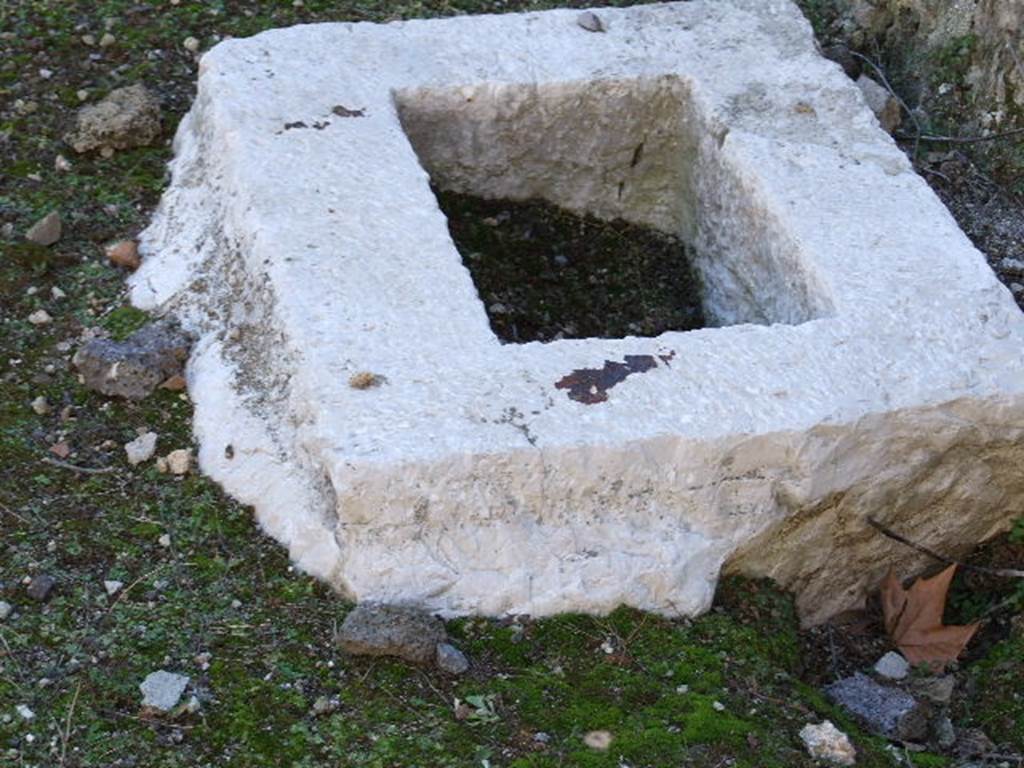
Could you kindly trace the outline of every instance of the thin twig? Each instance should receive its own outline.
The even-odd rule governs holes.
[[[849,51],[852,55],[868,64],[876,73],[881,80],[882,84],[890,94],[907,114],[915,126],[916,136],[911,138],[915,141],[913,155],[915,160],[918,153],[920,138],[924,132],[916,115],[894,89],[889,82],[884,72],[879,65],[867,57],[855,51]]]
[[[884,535],[921,553],[929,556],[947,565],[956,565],[961,568],[991,575],[1012,578],[1024,578],[1024,571],[1013,569],[995,569],[968,564],[944,556],[893,531],[872,517],[866,518],[870,525]]]
[[[7,505],[0,502],[0,511],[6,512],[20,521],[26,525],[30,525],[31,523],[28,519],[10,509]]]
[[[80,473],[89,474],[103,474],[116,471],[116,467],[104,467],[100,468],[84,467],[77,466],[60,460],[48,457],[41,458],[41,462],[57,467]]]
[[[63,732],[58,731],[61,736],[62,746],[60,758],[60,766],[65,766],[67,748],[70,738],[72,719],[79,695],[82,687],[83,681],[79,680],[77,687],[69,708],[65,723],[65,727]]]
[[[928,142],[962,144],[978,143],[997,140],[1022,134],[1024,134],[1024,128],[1018,128],[1007,131],[980,136],[959,137],[931,135],[924,134],[914,136],[896,135],[896,138],[902,140],[911,140]]]

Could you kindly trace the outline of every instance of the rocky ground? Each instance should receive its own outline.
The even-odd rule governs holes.
[[[172,130],[191,100],[199,52],[225,37],[303,21],[370,20],[543,7],[543,2],[328,0],[299,2],[14,0],[0,8],[0,480],[0,764],[24,766],[811,766],[807,742],[843,761],[850,753],[823,720],[849,736],[862,766],[1024,765],[1024,581],[961,569],[945,612],[947,623],[983,622],[959,664],[940,676],[916,670],[900,681],[898,660],[873,669],[890,647],[876,605],[813,630],[800,631],[788,598],[762,583],[726,581],[711,613],[694,621],[671,621],[625,609],[604,618],[462,620],[441,627],[420,616],[411,651],[391,620],[365,619],[312,580],[292,570],[281,548],[261,535],[246,512],[192,469],[189,399],[175,373],[181,339],[157,333],[142,348],[118,345],[150,320],[124,303],[123,278],[135,261],[129,241],[144,224],[164,184]],[[1021,144],[978,122],[966,79],[971,46],[943,48],[929,87],[900,90],[903,145],[1020,302],[1024,280]],[[853,44],[875,77],[898,64],[830,0],[803,2],[825,46]],[[1024,561],[1024,523],[974,554],[974,565],[1018,569]],[[76,132],[75,116],[117,89],[144,83],[156,102],[136,91]],[[895,719],[859,718],[849,692],[883,702]],[[112,364],[123,357],[132,387],[104,394]],[[383,648],[407,659],[349,653]],[[137,117],[110,128],[127,110]]]

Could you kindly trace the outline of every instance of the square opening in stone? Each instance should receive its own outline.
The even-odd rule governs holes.
[[[668,234],[619,219],[610,222],[587,215],[578,215],[540,199],[526,201],[492,200],[434,188],[437,199],[448,220],[450,234],[474,280],[494,333],[504,342],[550,341],[565,338],[656,336],[667,331],[685,331],[705,326],[699,282],[684,242]]]
[[[656,336],[665,332],[742,323],[798,323],[833,314],[829,293],[770,211],[740,202],[751,195],[748,180],[738,177],[722,154],[727,129],[703,123],[693,105],[690,84],[676,75],[634,79],[527,83],[487,82],[451,88],[420,88],[395,92],[395,105],[404,130],[430,180],[454,242],[474,280],[496,336],[507,342],[549,341],[562,338]]]

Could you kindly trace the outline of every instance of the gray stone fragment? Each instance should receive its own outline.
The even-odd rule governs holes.
[[[986,733],[978,728],[966,728],[959,733],[956,745],[956,753],[962,758],[972,758],[990,754],[996,751],[996,745]]]
[[[437,645],[447,640],[443,622],[428,613],[414,607],[362,603],[347,615],[338,633],[338,642],[343,650],[354,655],[395,656],[415,663],[428,664],[436,660]]]
[[[30,597],[36,601],[43,602],[47,600],[56,584],[56,580],[52,577],[47,575],[39,575],[32,579],[27,588],[27,592]]]
[[[934,720],[932,724],[932,736],[936,744],[943,749],[950,749],[956,742],[956,733],[950,718],[946,715],[942,715]]]
[[[96,149],[121,149],[149,145],[160,136],[160,106],[156,98],[140,83],[129,87],[116,89],[99,103],[83,107],[77,114],[75,129],[64,138],[76,151],[80,153]]]
[[[153,432],[148,432],[127,443],[124,446],[128,462],[134,466],[151,458],[155,452],[158,435]]]
[[[911,687],[914,694],[920,697],[937,704],[946,704],[950,701],[957,682],[953,675],[944,675],[942,676],[932,676],[914,680]]]
[[[582,28],[591,32],[606,32],[606,27],[598,15],[591,11],[586,11],[579,14],[577,18],[577,24]]]
[[[824,689],[827,696],[834,702],[843,707],[856,717],[870,730],[886,737],[900,740],[911,741],[921,739],[927,732],[928,722],[926,710],[910,695],[898,689],[880,685],[865,675],[858,673],[852,676],[842,679]]]
[[[861,75],[856,81],[868,105],[876,115],[882,127],[886,132],[891,133],[899,126],[902,118],[900,104],[887,89],[866,75]]]
[[[139,687],[143,695],[142,708],[164,713],[169,712],[176,707],[189,682],[189,677],[169,672],[163,670],[159,670],[148,675]]]
[[[894,651],[890,651],[880,658],[874,667],[875,672],[882,677],[892,680],[902,680],[908,676],[910,669],[910,665],[902,655]]]
[[[86,386],[103,394],[137,400],[145,398],[159,385],[170,377],[181,374],[188,354],[190,339],[175,323],[159,320],[144,327],[122,342],[105,339],[92,340],[78,350],[72,361],[82,375]]]
[[[466,672],[469,668],[469,662],[467,658],[459,649],[448,643],[439,643],[436,647],[436,662],[438,667],[443,671],[449,674],[456,675],[460,675]]]
[[[57,242],[60,238],[62,234],[62,221],[59,212],[51,210],[48,214],[31,226],[25,235],[26,239],[41,246],[50,246]]]
[[[0,601],[0,621],[7,619],[13,611],[13,607],[8,603],[4,601]]]
[[[1019,274],[1024,274],[1024,260],[1010,257],[1006,257],[1001,260],[1000,267],[1003,271]]]

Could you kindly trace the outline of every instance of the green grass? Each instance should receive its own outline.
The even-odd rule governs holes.
[[[196,67],[180,44],[190,34],[209,46],[216,35],[246,35],[290,23],[331,20],[373,20],[552,7],[556,2],[309,0],[300,8],[289,2],[166,2],[15,0],[1,5],[0,76],[0,222],[13,225],[14,234],[0,243],[0,595],[16,612],[0,624],[0,764],[16,766],[477,766],[810,766],[797,734],[804,723],[829,717],[857,740],[861,766],[892,765],[881,741],[866,735],[801,679],[803,638],[788,598],[761,585],[729,581],[721,608],[697,620],[674,622],[623,608],[606,618],[567,616],[520,624],[469,619],[452,623],[450,632],[475,663],[470,675],[456,680],[397,662],[348,658],[336,651],[331,635],[349,607],[315,581],[292,570],[283,549],[260,534],[249,513],[199,475],[177,478],[125,463],[122,446],[144,428],[160,433],[159,454],[190,445],[191,406],[183,394],[160,391],[141,404],[107,400],[82,388],[67,361],[83,329],[98,327],[122,338],[146,319],[124,303],[122,274],[102,261],[101,245],[140,230],[165,183],[166,144],[102,157],[74,155],[61,141],[83,88],[92,102],[113,88],[142,80],[165,100],[165,140],[192,97]],[[967,715],[1024,745],[1024,717],[1017,692],[1022,652],[1019,640],[1000,645],[976,668],[987,694]],[[167,720],[142,715],[138,684],[159,667],[189,675],[201,709]],[[65,218],[65,237],[51,249],[27,248],[18,237],[36,218],[56,207]],[[75,466],[114,468],[106,474],[81,474],[42,462],[55,442],[68,441]],[[56,577],[58,586],[46,605],[28,599],[21,579],[40,572]],[[102,35],[107,16],[118,42],[101,52],[81,43],[81,34]],[[581,738],[590,730],[608,730],[614,739],[607,753],[588,749]],[[485,702],[494,716],[457,718],[455,700]],[[18,99],[37,101],[37,111],[20,115],[8,107]],[[25,319],[44,307],[54,322],[37,328]],[[337,701],[336,710],[316,716],[312,705],[321,697]],[[107,597],[104,579],[124,581],[126,592]],[[29,405],[40,394],[53,406],[41,417]],[[72,160],[72,172],[53,171],[57,153]],[[21,703],[37,715],[27,724],[14,711]],[[915,754],[914,765],[941,765],[941,759]],[[41,66],[54,71],[49,81],[38,77]],[[52,299],[54,285],[68,295]]]

